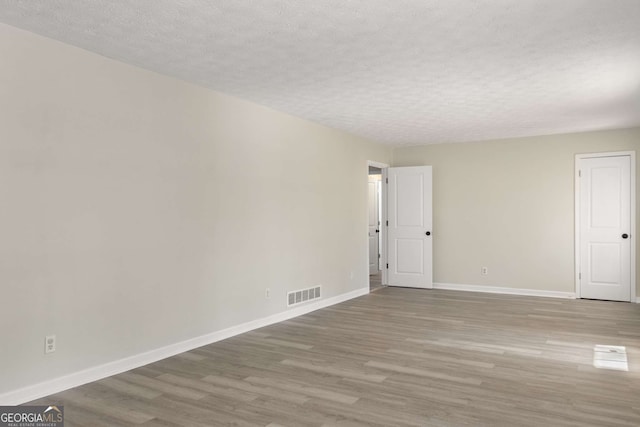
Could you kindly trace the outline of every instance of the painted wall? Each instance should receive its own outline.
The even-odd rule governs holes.
[[[640,150],[640,128],[623,130],[536,137],[469,143],[432,145],[401,148],[394,150],[394,166],[432,165],[434,180],[434,282],[507,287],[562,292],[574,292],[574,174],[575,154],[582,153],[633,150]],[[488,267],[488,275],[481,275],[482,266]],[[640,254],[640,249],[636,238],[636,254]]]
[[[286,310],[286,291],[322,284],[325,299],[368,286],[367,229],[367,160],[390,163],[391,150],[367,141],[231,97],[127,65],[0,24],[0,261],[1,304],[0,317],[0,394]],[[44,355],[44,336],[56,333],[58,349],[54,354]],[[266,287],[271,288],[271,299],[264,298]]]

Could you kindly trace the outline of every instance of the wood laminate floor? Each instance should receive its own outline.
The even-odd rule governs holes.
[[[64,404],[67,427],[80,426],[363,426],[640,426],[640,305],[586,300],[566,300],[448,291],[382,288],[375,293],[201,348],[150,365],[38,400],[36,404]],[[629,372],[593,368],[593,346],[599,344],[625,346],[628,354]]]

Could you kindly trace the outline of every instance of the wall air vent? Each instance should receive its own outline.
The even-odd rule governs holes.
[[[310,301],[318,299],[321,297],[321,286],[317,286],[301,290],[292,291],[287,293],[287,306],[292,306],[304,303]]]

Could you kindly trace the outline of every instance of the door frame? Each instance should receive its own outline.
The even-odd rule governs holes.
[[[576,154],[575,158],[574,175],[575,179],[574,190],[575,200],[574,204],[575,224],[575,246],[574,250],[575,260],[575,270],[574,274],[576,298],[581,298],[580,275],[580,206],[580,180],[579,171],[580,161],[584,159],[594,158],[630,156],[630,189],[631,195],[630,205],[631,209],[630,216],[631,220],[630,229],[630,234],[632,239],[636,239],[636,224],[637,220],[636,213],[636,176],[635,151],[620,151],[618,152],[603,152]],[[632,240],[630,247],[630,265],[631,269],[630,276],[630,285],[631,289],[630,302],[635,303],[640,302],[636,296],[636,245],[635,240]]]
[[[369,175],[369,199],[368,201],[371,205],[371,196],[373,196],[375,213],[374,212],[376,222],[375,227],[375,241],[377,250],[375,256],[375,271],[381,274],[381,236],[382,224],[380,184],[382,172],[379,173],[380,178],[375,180],[371,180],[371,175]],[[371,255],[371,249],[369,245],[369,257],[370,267],[369,274],[371,275],[372,260]],[[369,224],[369,234],[370,244],[372,239],[371,230],[371,224]],[[370,204],[369,209],[373,208]]]
[[[380,201],[381,205],[380,229],[381,237],[381,245],[379,249],[380,251],[382,265],[387,265],[387,229],[386,225],[387,215],[387,186],[385,185],[387,177],[387,169],[390,165],[376,161],[368,160],[367,163],[367,178],[368,176],[368,170],[369,166],[380,168],[382,173],[381,186],[381,197]],[[384,286],[388,284],[387,269],[383,267],[381,282]],[[369,270],[368,261],[369,263],[369,254],[368,241],[367,244],[367,273]],[[367,235],[368,233],[368,226],[367,228]],[[368,217],[368,211],[367,213],[367,219]]]

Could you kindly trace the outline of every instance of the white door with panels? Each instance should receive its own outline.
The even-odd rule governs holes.
[[[578,159],[578,242],[578,263],[579,297],[593,299],[624,301],[631,301],[631,247],[632,241],[631,230],[631,157],[627,155],[618,156],[583,158]]]
[[[388,216],[387,236],[388,246],[388,285],[393,286],[424,288],[433,288],[432,269],[432,167],[428,166],[412,167],[388,168],[387,172]]]
[[[369,221],[368,228],[369,250],[369,275],[379,273],[379,238],[380,230],[379,215],[378,180],[370,178],[368,184],[368,201]]]

